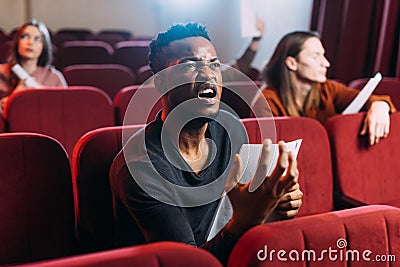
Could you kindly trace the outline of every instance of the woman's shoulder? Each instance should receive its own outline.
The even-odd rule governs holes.
[[[45,73],[49,75],[54,74],[58,75],[62,73],[53,66],[51,65],[49,66],[37,66],[37,70],[36,71],[38,72]]]
[[[46,85],[51,86],[64,87],[68,86],[63,75],[61,71],[57,70],[54,66],[49,66],[41,67],[43,66],[38,66],[37,70],[35,71],[35,75],[39,80],[41,82]]]

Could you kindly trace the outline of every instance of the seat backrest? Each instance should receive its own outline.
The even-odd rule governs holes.
[[[2,63],[6,63],[12,46],[12,41],[1,41],[0,46],[0,64]]]
[[[148,62],[149,46],[149,41],[122,41],[118,42],[114,45],[114,50],[113,61],[115,64],[119,64],[124,65],[131,69],[134,74],[141,66],[148,65],[149,61]]]
[[[299,212],[299,216],[321,213],[333,210],[333,183],[330,147],[327,133],[323,126],[317,121],[313,119],[302,117],[281,117],[269,118],[259,118],[243,119],[242,121],[246,128],[249,138],[250,143],[262,143],[262,139],[269,138],[275,143],[281,140],[286,142],[298,139],[303,139],[297,158],[299,173],[299,179],[300,189],[304,194],[302,207]]]
[[[99,41],[103,41],[113,46],[114,44],[118,42],[127,40],[122,36],[117,34],[109,33],[96,33],[98,34],[89,35],[85,37],[85,40]]]
[[[333,166],[333,170],[335,182],[335,189],[342,196],[350,199],[347,202],[351,200],[355,200],[364,204],[395,204],[400,208],[400,199],[398,189],[400,170],[398,160],[400,157],[400,112],[396,112],[390,115],[390,132],[387,138],[381,139],[377,145],[369,146],[367,136],[360,136],[360,130],[366,113],[361,113],[346,115],[337,115],[329,119],[326,124],[330,139],[332,151]]]
[[[112,56],[114,52],[113,47],[109,44],[103,41],[93,41],[83,40],[81,41],[68,41],[64,42],[62,46],[58,49],[57,53],[58,61],[58,68],[62,69],[67,66],[71,65],[84,64],[111,64]]]
[[[63,46],[63,43],[69,41],[74,41],[81,40],[75,34],[69,33],[65,32],[67,33],[55,33],[51,38],[52,42],[57,48]]]
[[[85,86],[65,88],[52,88],[30,89],[23,90],[12,95],[7,102],[5,107],[4,116],[6,123],[6,132],[20,132],[20,131],[33,132],[45,134],[53,137],[62,143],[68,153],[71,157],[73,148],[76,142],[84,133],[97,128],[110,126],[114,126],[114,116],[112,102],[108,95],[99,89],[92,87]]]
[[[101,30],[96,34],[101,35],[106,35],[108,34],[122,37],[125,40],[130,40],[132,38],[132,34],[129,30],[119,29],[104,29],[102,30]]]
[[[93,86],[101,89],[109,95],[113,100],[118,91],[125,87],[136,84],[136,76],[126,66],[114,64],[85,64],[83,65],[73,65],[65,67],[62,72],[69,86],[74,86],[78,85]]]
[[[334,266],[399,266],[397,259],[400,248],[400,237],[398,230],[400,223],[400,209],[389,206],[371,205],[350,209],[297,218],[293,220],[270,223],[252,228],[239,239],[232,252],[227,266]]]
[[[388,95],[390,96],[393,103],[397,109],[400,109],[400,78],[388,77],[383,77],[382,79],[376,88],[373,93],[379,95]],[[349,82],[348,86],[351,88],[360,89],[362,89],[367,82],[368,82],[369,78],[362,78],[354,80],[353,80]]]
[[[247,80],[249,81],[237,81],[227,82],[223,84],[223,89],[221,98],[221,102],[222,102],[228,106],[228,108],[225,108],[223,104],[221,107],[222,109],[231,109],[241,118],[248,118],[252,117],[252,113],[251,108],[255,99],[260,93],[260,88],[253,81]]]
[[[75,147],[71,163],[75,198],[75,210],[77,221],[77,232],[80,248],[84,251],[97,251],[105,249],[109,249],[113,247],[113,240],[114,220],[111,191],[109,181],[109,171],[114,158],[122,148],[122,131],[125,130],[124,134],[132,134],[143,127],[143,125],[133,125],[122,127],[107,127],[94,130],[87,133],[79,139]]]
[[[153,73],[149,65],[144,65],[138,69],[136,73],[137,81],[138,84],[143,84],[148,79],[153,76]]]
[[[159,99],[161,95],[159,91],[152,85],[136,85],[132,86],[129,86],[120,90],[117,94],[114,99],[114,104],[116,120],[117,125],[140,124],[144,124],[154,120],[157,114],[161,109],[161,99]],[[129,117],[124,115],[129,114]]]
[[[76,28],[62,28],[58,30],[56,34],[70,34],[75,36],[76,38],[76,40],[84,40],[85,36],[93,34],[93,33],[90,29]]]
[[[149,244],[131,247],[116,249],[103,252],[92,253],[88,254],[59,259],[28,264],[19,267],[22,267],[104,267],[125,267],[130,266],[153,267],[184,267],[188,266],[199,267],[222,267],[218,260],[210,253],[205,250],[181,243],[171,242],[159,242]]]
[[[35,261],[76,254],[74,222],[73,199],[70,166],[68,156],[60,143],[54,139],[45,135],[30,133],[2,133],[0,137],[0,167],[1,171],[0,180],[0,226],[1,230],[0,239],[0,264],[9,264]]]

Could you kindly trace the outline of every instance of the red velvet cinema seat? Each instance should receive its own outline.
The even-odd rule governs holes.
[[[374,91],[374,94],[381,95],[388,95],[390,96],[393,103],[398,110],[400,109],[400,78],[390,77],[383,77],[382,79]],[[349,82],[348,86],[352,88],[358,89],[362,89],[367,82],[368,82],[369,78],[359,78],[361,79],[356,79]]]
[[[185,267],[189,266],[198,267],[223,267],[213,255],[206,251],[198,248],[180,243],[170,242],[155,243],[106,251],[52,260],[21,265],[18,267],[128,267],[132,266],[149,267]]]
[[[232,110],[236,113],[239,118],[249,118],[253,116],[251,109],[255,101],[257,96],[261,93],[261,91],[257,84],[249,80],[243,81],[235,81],[227,82],[223,84],[223,89],[221,97],[221,102],[224,102],[221,106],[222,109]],[[226,104],[228,107],[224,108]]]
[[[70,34],[75,36],[76,40],[84,40],[86,36],[93,34],[92,30],[84,28],[61,28],[55,33],[58,34]]]
[[[111,45],[113,45],[118,42],[128,40],[128,39],[124,37],[124,36],[117,33],[107,32],[99,32],[96,34],[92,34],[85,37],[85,40],[89,40],[102,41],[109,43]]]
[[[114,45],[114,53],[112,57],[112,62],[115,64],[119,64],[124,65],[131,69],[132,73],[136,73],[139,68],[145,65],[148,65],[149,41],[141,41],[132,40],[128,41],[124,41],[118,42]]]
[[[81,64],[108,64],[112,63],[112,58],[114,51],[113,47],[109,44],[103,41],[87,41],[83,40],[81,41],[68,41],[64,42],[62,46],[58,49],[57,53],[58,63],[58,68],[62,69],[67,66]]]
[[[76,249],[74,224],[73,198],[70,167],[67,155],[61,144],[53,138],[41,134],[29,133],[2,133],[0,137],[0,167],[1,171],[0,180],[0,264],[12,264],[35,261],[76,254]]]
[[[80,138],[75,147],[72,160],[72,172],[74,188],[76,221],[77,225],[77,234],[80,250],[88,252],[109,249],[113,247],[114,218],[111,191],[109,181],[109,170],[114,158],[122,148],[122,132],[125,131],[123,135],[131,135],[144,126],[142,125],[129,125],[131,126],[108,127],[97,129],[89,132]],[[139,240],[139,244],[145,240]]]
[[[329,134],[331,143],[335,184],[336,198],[335,202],[341,207],[356,206],[368,204],[388,204],[400,207],[399,183],[400,171],[399,164],[400,152],[400,112],[396,112],[390,115],[390,132],[387,138],[381,139],[377,145],[369,146],[367,136],[360,136],[360,130],[366,113],[362,113],[347,115],[338,115],[329,119],[326,124]]]
[[[149,84],[139,85],[129,86],[124,88],[118,92],[114,99],[115,116],[115,120],[117,125],[126,125],[143,124],[148,123],[152,121],[156,118],[157,113],[161,110],[161,94],[154,86]],[[129,114],[129,116],[125,117],[126,114]]]
[[[114,116],[112,102],[108,95],[99,89],[92,87],[85,86],[77,87],[65,88],[53,88],[27,89],[12,95],[6,105],[4,114],[7,132],[19,132],[23,131],[40,133],[48,135],[53,137],[60,141],[65,148],[69,156],[71,156],[73,148],[76,142],[84,133],[97,128],[114,125]]]
[[[298,139],[303,139],[297,158],[299,173],[299,179],[300,189],[304,194],[302,207],[299,212],[299,216],[309,215],[319,213],[327,212],[333,210],[333,184],[330,145],[328,136],[324,127],[317,121],[313,119],[302,117],[283,117],[267,118],[259,118],[243,119],[242,121],[246,128],[250,143],[262,143],[262,139],[268,137],[276,144],[280,139],[286,142]]]
[[[400,219],[400,209],[390,206],[373,205],[303,217],[298,219],[265,224],[251,229],[241,237],[232,252],[228,263],[228,267],[255,266],[297,266],[301,267],[326,266],[400,266],[399,256],[400,248],[400,235],[399,231]]]
[[[137,80],[137,84],[143,84],[148,79],[153,76],[153,73],[149,65],[144,65],[139,68],[136,73]]]
[[[65,67],[62,72],[69,86],[92,86],[101,89],[109,95],[112,100],[115,96],[122,88],[132,85],[136,84],[136,75],[132,73],[130,69],[125,66],[116,64],[84,64],[82,65],[73,65]]]

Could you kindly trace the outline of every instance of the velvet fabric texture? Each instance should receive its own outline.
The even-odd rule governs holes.
[[[96,87],[106,92],[113,100],[118,91],[127,86],[134,85],[136,82],[136,75],[129,69],[125,66],[120,65],[116,64],[85,64],[81,65],[74,65],[65,67],[62,72],[69,86],[79,86],[83,85]]]
[[[76,248],[74,232],[74,222],[73,199],[70,168],[69,160],[65,151],[60,143],[54,139],[40,134],[30,133],[2,133],[0,137],[0,165],[1,173],[0,178],[1,182],[0,191],[0,264],[14,264],[41,260],[71,255],[76,253]]]
[[[379,95],[386,95],[390,96],[393,103],[397,110],[399,110],[400,108],[400,78],[390,77],[383,77],[382,79],[374,91],[374,94]],[[361,78],[350,81],[348,85],[351,88],[359,89],[361,90],[365,85],[368,82],[369,78]]]
[[[74,149],[72,160],[72,173],[74,189],[75,207],[75,211],[77,226],[77,232],[78,244],[81,251],[86,252],[91,252],[114,248],[114,217],[111,192],[109,181],[109,173],[111,164],[117,154],[122,148],[122,133],[124,128],[124,136],[132,134],[144,126],[139,125],[122,127],[122,126],[100,128],[87,133],[79,139]],[[142,243],[145,240],[140,239],[138,243]]]
[[[125,267],[130,266],[153,267],[184,267],[188,266],[199,267],[223,267],[213,255],[202,249],[179,243],[169,242],[160,242],[149,244],[94,253],[40,262],[33,263],[19,266],[20,267]]]
[[[333,210],[333,182],[330,147],[327,133],[324,127],[317,121],[313,119],[302,117],[284,117],[268,118],[265,117],[257,119],[246,119],[242,120],[246,128],[250,143],[261,143],[264,138],[271,138],[274,144],[281,140],[287,142],[299,139],[303,139],[297,158],[298,164],[300,189],[304,194],[302,206],[300,209],[298,216],[302,216],[331,211]]]
[[[27,89],[12,95],[7,103],[5,107],[4,117],[6,122],[6,132],[21,132],[21,131],[42,133],[56,138],[65,148],[70,158],[71,157],[73,148],[78,139],[84,134],[89,131],[97,128],[109,126],[114,126],[114,116],[112,102],[110,98],[103,92],[97,88],[81,86],[80,87],[58,88]]]
[[[303,217],[288,221],[275,222],[255,227],[249,230],[237,243],[228,262],[228,267],[251,266],[345,266],[400,266],[398,260],[400,248],[400,236],[399,232],[400,218],[400,209],[390,206],[373,205]],[[390,261],[380,262],[374,260],[376,255],[384,256],[395,255],[397,262]],[[301,254],[306,250],[315,252],[315,254],[305,254],[304,261]],[[367,258],[363,258],[363,253],[367,250],[371,251],[370,255],[367,251]],[[281,249],[286,254],[278,254]],[[355,250],[359,253],[357,258]],[[352,254],[347,254],[350,249]],[[323,255],[323,250],[327,250]]]
[[[399,183],[400,171],[399,165],[400,151],[400,112],[395,112],[390,115],[390,132],[387,138],[381,139],[377,145],[369,146],[367,136],[359,136],[365,113],[333,116],[327,123],[326,127],[329,133],[331,143],[333,163],[333,169],[335,180],[335,190],[340,194],[344,201],[354,200],[363,204],[388,204],[400,207]]]
[[[145,124],[155,120],[157,114],[161,109],[161,93],[153,86],[155,85],[147,84],[145,85],[135,85],[126,87],[120,90],[116,95],[114,99],[115,117],[116,125]],[[126,113],[129,115],[125,117]]]

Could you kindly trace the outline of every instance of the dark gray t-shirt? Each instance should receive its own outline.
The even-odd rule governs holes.
[[[202,247],[210,251],[224,263],[237,239],[227,234],[221,234],[206,243],[210,227],[215,215],[234,156],[239,150],[242,144],[247,142],[247,136],[243,124],[235,117],[226,111],[220,111],[216,118],[208,123],[206,137],[213,141],[216,146],[210,146],[210,158],[203,169],[198,174],[191,172],[187,165],[170,139],[166,138],[161,141],[163,123],[159,117],[144,129],[136,133],[127,143],[122,151],[116,157],[110,171],[110,180],[114,201],[117,244],[121,246],[136,244],[143,242],[143,237],[146,242],[165,241],[176,241]]]

